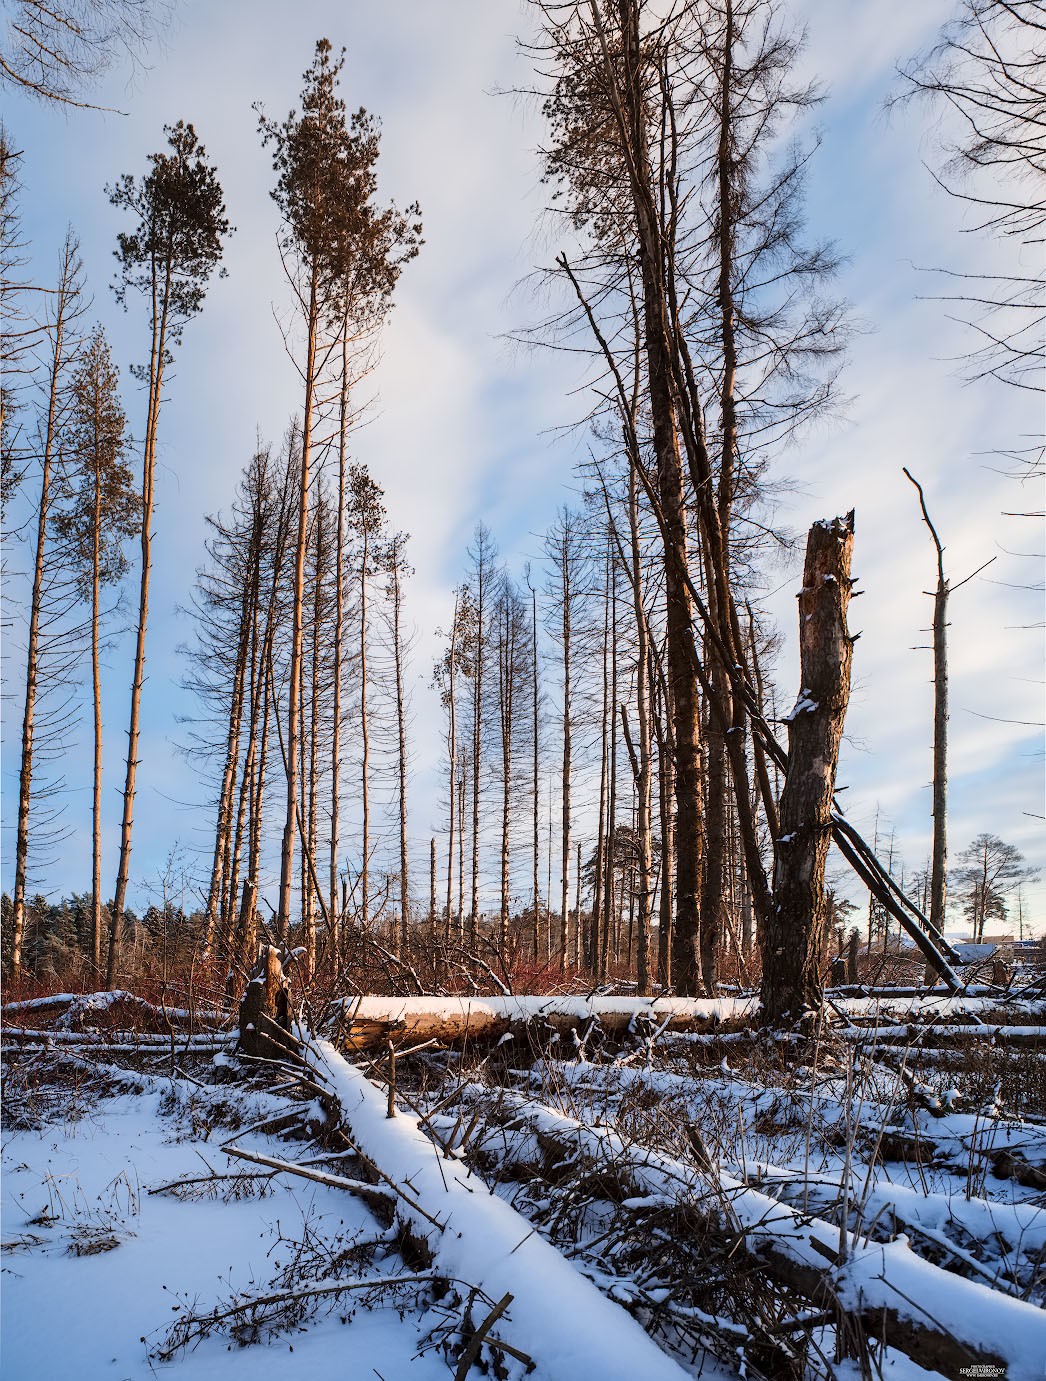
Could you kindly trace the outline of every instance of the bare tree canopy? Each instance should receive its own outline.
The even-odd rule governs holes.
[[[166,0],[50,0],[4,0],[5,33],[0,51],[0,84],[29,92],[49,103],[90,107],[80,96],[100,80],[121,52],[135,58],[159,27],[167,9]]]
[[[992,377],[1009,385],[1043,391],[1043,329],[1046,313],[1042,279],[1036,272],[1046,220],[1046,14],[1040,0],[963,0],[957,17],[942,30],[936,46],[904,67],[905,97],[925,96],[946,116],[941,141],[943,165],[935,177],[948,193],[969,204],[975,217],[971,229],[1010,243],[1009,261],[998,274],[945,273],[956,280],[955,292],[944,299],[961,302],[975,340],[966,358],[970,378]]]

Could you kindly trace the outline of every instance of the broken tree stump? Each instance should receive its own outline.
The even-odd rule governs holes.
[[[245,1056],[270,1060],[300,1059],[300,1047],[291,1032],[291,1018],[289,984],[283,968],[280,952],[274,947],[266,944],[260,947],[258,960],[252,972],[240,1005],[238,1050]]]
[[[853,584],[850,575],[854,535],[854,512],[845,517],[815,522],[808,535],[802,590],[799,594],[801,685],[798,701],[788,717],[788,765],[779,810],[779,835],[774,844],[773,902],[763,933],[762,1019],[770,1024],[791,1024],[819,1007],[822,994],[822,968],[827,930],[824,873],[833,826],[832,815],[838,754],[849,697],[853,642],[845,621]]]

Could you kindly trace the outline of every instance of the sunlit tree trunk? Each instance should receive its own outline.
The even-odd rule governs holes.
[[[320,300],[319,266],[312,260],[306,317],[306,355],[303,375],[305,392],[302,425],[297,529],[293,573],[286,757],[286,808],[281,851],[281,867],[277,926],[279,938],[284,941],[288,939],[294,868],[295,840],[299,807],[300,742],[301,738],[300,707],[302,690],[305,565],[308,538],[310,474],[313,438]]]

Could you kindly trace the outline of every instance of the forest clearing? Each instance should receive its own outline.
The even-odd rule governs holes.
[[[946,0],[876,17],[856,0],[528,0],[346,15],[330,0],[203,7],[179,0],[5,0],[0,66],[3,585],[2,1214],[0,1369],[11,1381],[318,1376],[519,1381],[898,1381],[1046,1375],[1046,933],[1042,614],[1046,8],[1042,0]]]

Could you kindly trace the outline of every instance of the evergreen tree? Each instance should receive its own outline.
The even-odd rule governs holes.
[[[91,954],[96,970],[101,964],[102,904],[101,879],[102,743],[102,711],[100,669],[101,588],[117,584],[128,570],[124,542],[138,532],[141,507],[125,457],[129,448],[125,416],[118,393],[118,378],[103,329],[97,326],[87,345],[73,384],[72,411],[64,438],[70,490],[68,502],[56,520],[56,529],[66,542],[68,558],[75,568],[78,592],[91,606],[90,629],[94,740],[93,771],[93,822],[91,916]]]
[[[107,985],[113,987],[118,959],[120,923],[128,886],[139,752],[141,695],[145,672],[145,647],[148,618],[157,436],[165,370],[189,320],[200,314],[210,278],[220,264],[224,241],[231,230],[215,168],[206,161],[206,153],[191,123],[165,127],[170,151],[150,155],[151,170],[139,180],[127,173],[108,191],[112,204],[138,218],[133,230],[118,234],[116,256],[119,266],[115,289],[117,300],[126,307],[129,293],[142,293],[149,308],[150,348],[148,363],[135,368],[136,375],[148,386],[141,497],[141,564],[136,646],[132,686],[119,863],[110,926]]]

